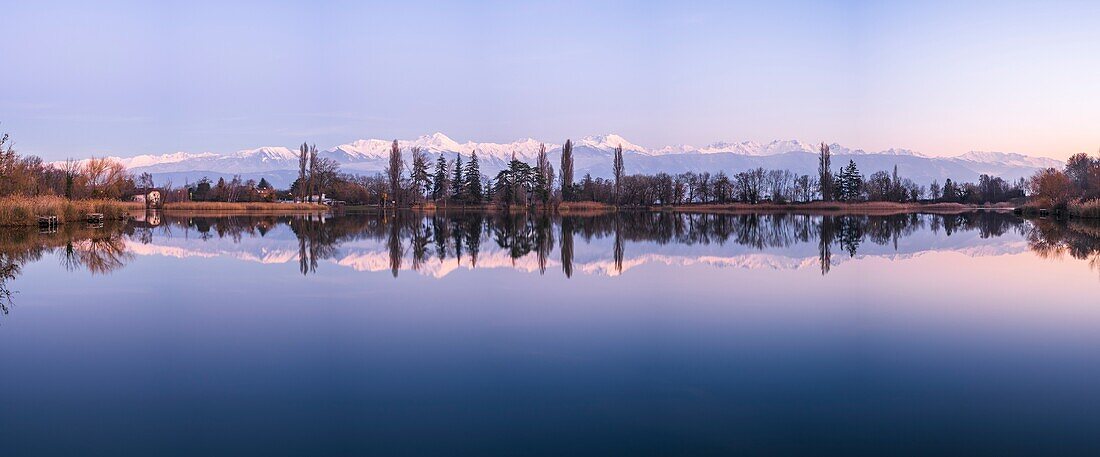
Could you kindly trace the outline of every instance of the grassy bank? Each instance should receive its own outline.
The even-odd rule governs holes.
[[[143,209],[141,204],[130,203],[107,200],[70,200],[60,197],[10,197],[0,198],[0,226],[34,226],[38,224],[38,216],[56,216],[61,224],[84,221],[89,213],[102,213],[106,219],[121,219],[129,213]]]

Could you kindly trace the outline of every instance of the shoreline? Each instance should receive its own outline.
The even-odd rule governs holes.
[[[781,213],[823,215],[887,215],[920,213],[933,214],[957,214],[974,211],[1012,211],[1022,216],[1029,217],[1050,215],[1054,217],[1070,219],[1096,220],[1095,203],[1076,204],[1062,211],[1044,210],[1035,205],[1003,203],[991,205],[977,205],[957,203],[833,202],[816,201],[807,203],[719,203],[652,206],[616,206],[598,202],[567,202],[554,205],[515,205],[508,207],[495,204],[449,204],[445,206],[431,203],[400,207],[359,206],[331,207],[319,203],[229,202],[179,202],[167,203],[157,210],[165,214],[216,216],[284,215],[330,213],[374,213],[398,210],[424,213],[457,214],[473,212],[488,213],[546,213],[568,216],[595,216],[619,212],[658,212],[688,214],[728,214]],[[38,217],[56,216],[59,224],[86,221],[89,213],[100,213],[107,219],[126,219],[146,210],[142,203],[105,200],[67,200],[61,197],[10,197],[0,200],[0,227],[26,227],[39,225]]]
[[[751,204],[743,203],[675,205],[667,207],[658,206],[648,208],[652,211],[668,211],[682,213],[715,214],[779,213],[842,215],[846,214],[869,215],[886,215],[919,213],[942,214],[956,214],[973,211],[1012,211],[1014,206],[1007,204],[983,205],[974,205],[958,203],[906,203],[884,202],[864,202],[850,203],[817,201],[819,202],[775,204],[771,203]]]
[[[9,197],[0,199],[0,227],[35,227],[41,224],[39,218],[56,218],[55,225],[62,225],[87,222],[90,214],[102,214],[104,220],[123,220],[145,212],[147,207],[142,203],[111,200],[69,200],[62,197],[50,196],[38,197]],[[177,202],[167,203],[156,211],[168,214],[198,214],[218,216],[253,215],[313,214],[330,212],[333,208],[317,203],[278,203],[258,202],[236,203],[214,202]]]
[[[498,212],[550,212],[566,215],[604,214],[608,213],[641,211],[695,214],[797,213],[802,214],[855,214],[882,215],[916,213],[954,214],[972,211],[1014,211],[1017,207],[1007,203],[991,205],[976,205],[956,203],[917,203],[865,202],[851,203],[819,202],[774,204],[770,203],[749,204],[745,203],[702,204],[690,204],[655,206],[617,206],[596,202],[574,202],[562,203],[555,207],[533,206],[529,208],[519,205],[506,208],[493,204],[436,206],[430,204],[421,206],[417,205],[396,208],[372,206],[348,207],[347,212],[412,211],[427,213]]]
[[[166,214],[179,213],[200,213],[206,215],[270,215],[293,214],[312,214],[333,211],[332,207],[318,203],[288,203],[266,202],[174,202],[165,204],[157,210]]]
[[[1100,220],[1100,200],[1091,200],[1083,202],[1072,202],[1061,207],[1045,205],[1031,204],[1031,203],[1020,206],[1016,211],[1023,216],[1034,217],[1050,217],[1070,219],[1093,220]]]

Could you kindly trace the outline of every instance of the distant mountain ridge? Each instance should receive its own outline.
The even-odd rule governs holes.
[[[703,146],[679,145],[653,149],[638,145],[616,134],[583,137],[574,141],[575,175],[579,178],[587,173],[597,177],[609,177],[611,173],[611,156],[615,147],[622,145],[628,173],[725,172],[729,174],[756,167],[787,169],[799,174],[815,174],[817,167],[817,145],[797,140],[778,140],[766,143],[752,142],[718,142]],[[834,143],[830,147],[834,156],[834,169],[854,160],[865,175],[897,166],[900,174],[922,184],[949,179],[975,181],[982,172],[1011,180],[1031,175],[1039,169],[1064,166],[1061,160],[1013,153],[974,151],[952,157],[931,157],[912,150],[895,148],[872,152],[850,148]],[[268,146],[225,154],[179,152],[161,155],[143,155],[118,159],[133,172],[149,172],[162,181],[166,178],[176,184],[195,181],[204,176],[215,178],[239,174],[247,178],[266,178],[276,186],[285,187],[295,178],[298,164],[297,151],[283,146]],[[562,144],[527,138],[508,143],[468,142],[460,143],[442,133],[436,133],[398,142],[408,161],[410,148],[419,147],[434,160],[441,154],[451,160],[459,153],[467,157],[476,150],[484,173],[493,174],[505,167],[512,157],[532,163],[544,143],[555,167],[560,159]],[[362,139],[320,151],[319,156],[336,160],[346,172],[369,174],[383,171],[387,163],[392,140]]]

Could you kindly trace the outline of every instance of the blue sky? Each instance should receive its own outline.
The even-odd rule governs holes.
[[[307,140],[325,148],[360,138],[406,138],[439,130],[460,141],[509,141],[528,136],[548,140],[613,132],[645,146],[796,138],[811,142],[828,141],[868,149],[907,147],[934,155],[951,155],[973,150],[1011,151],[1062,158],[1100,146],[1100,2],[459,2],[103,2],[35,2],[2,0],[5,39],[0,40],[0,130],[13,134],[19,150],[52,159],[108,154],[123,156],[180,151],[229,151],[266,145],[295,145]]]

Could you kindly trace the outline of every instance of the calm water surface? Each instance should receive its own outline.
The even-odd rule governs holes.
[[[844,216],[758,215],[695,216],[643,213],[584,218],[384,215],[325,217],[160,217],[99,228],[66,226],[58,234],[25,230],[0,233],[0,273],[4,305],[0,331],[0,455],[570,455],[897,454],[1099,455],[1100,441],[1100,226],[1022,220],[1010,214],[978,212],[959,215]]]

